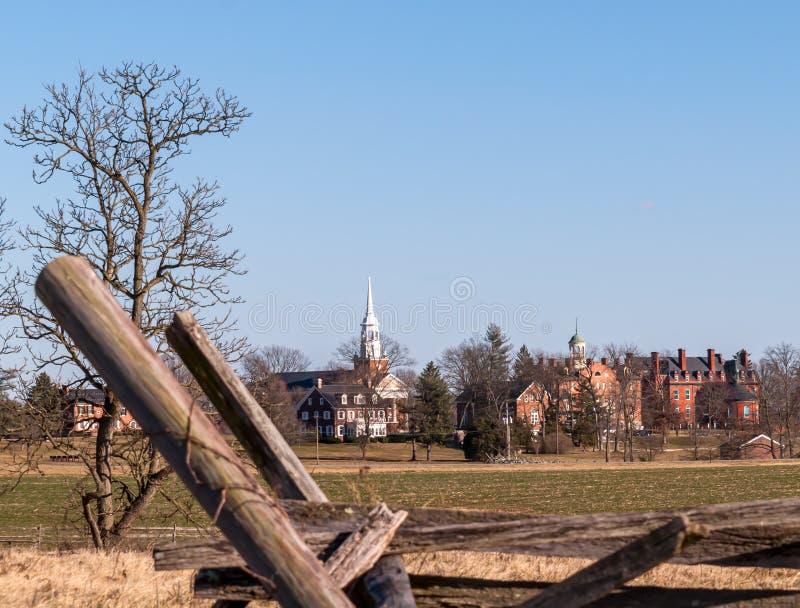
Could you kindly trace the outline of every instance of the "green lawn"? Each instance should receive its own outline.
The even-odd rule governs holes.
[[[316,476],[320,484],[332,500],[343,501],[357,500],[366,501],[383,500],[392,505],[494,509],[535,513],[573,514],[609,511],[648,511],[695,505],[800,496],[800,466],[780,466],[668,467],[648,469],[593,469],[525,471],[423,472],[371,473],[364,475],[331,474]]]
[[[419,506],[491,509],[536,513],[570,514],[609,511],[637,511],[726,502],[800,496],[800,467],[789,465],[755,466],[712,466],[694,467],[623,468],[603,469],[569,468],[516,471],[510,469],[463,471],[430,471],[347,473],[319,473],[314,475],[331,500],[367,502],[382,500],[397,506]],[[46,525],[66,524],[80,520],[74,489],[77,477],[49,476],[25,478],[16,489],[0,495],[0,526],[41,524]],[[192,524],[168,501],[159,496],[140,525]],[[183,502],[187,491],[175,479],[167,486],[170,498]],[[191,513],[199,515],[198,507],[194,505]]]

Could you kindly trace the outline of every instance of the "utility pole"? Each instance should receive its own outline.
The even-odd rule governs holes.
[[[314,416],[316,428],[315,439],[316,463],[318,465],[320,464],[319,455],[319,434],[320,430],[319,423],[319,412],[315,410]]]
[[[508,399],[506,399],[505,402],[506,441],[506,457],[507,461],[511,461],[511,444],[510,421]]]

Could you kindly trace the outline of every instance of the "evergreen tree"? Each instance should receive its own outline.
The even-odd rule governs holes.
[[[534,360],[526,345],[523,344],[518,351],[512,364],[511,375],[511,381],[512,393],[517,396],[534,381],[536,373],[536,365]]]
[[[506,457],[510,459],[511,455],[511,437],[509,405],[509,356],[512,346],[507,337],[497,324],[492,323],[488,325],[484,340],[488,348],[485,388],[487,399],[498,420],[505,428],[505,445]]]
[[[478,419],[467,431],[464,439],[463,448],[466,459],[474,461],[483,461],[501,454],[501,448],[503,444],[503,438],[506,429],[500,425],[497,420],[483,417]]]
[[[43,372],[36,376],[33,386],[27,391],[25,402],[27,413],[38,422],[34,426],[42,432],[52,435],[60,435],[64,429],[64,405],[60,395],[58,387],[52,380],[47,373]]]
[[[418,378],[416,385],[415,405],[412,414],[414,418],[410,422],[417,438],[426,446],[426,458],[429,462],[431,458],[431,448],[434,443],[444,443],[453,426],[452,397],[438,367],[431,361],[426,366]]]

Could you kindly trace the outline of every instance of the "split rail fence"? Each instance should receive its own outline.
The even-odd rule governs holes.
[[[286,606],[320,607],[505,606],[532,607],[637,606],[795,605],[800,602],[800,591],[675,589],[626,586],[629,581],[662,562],[740,566],[800,568],[800,498],[708,506],[669,512],[559,516],[528,516],[494,512],[433,509],[390,510],[386,505],[331,504],[191,314],[178,311],[167,333],[168,340],[255,463],[275,495],[266,492],[157,355],[84,260],[66,256],[49,264],[37,279],[37,293],[113,391],[128,408],[219,529],[223,537],[170,543],[153,551],[156,569],[195,569],[195,595],[215,599],[218,608],[246,605],[249,601],[271,598]],[[595,562],[559,583],[512,582],[454,577],[410,576],[404,570],[402,554],[443,550],[460,550],[590,558]]]
[[[94,542],[84,527],[34,525],[29,526],[0,526],[0,547],[12,547],[16,546],[36,548],[45,551],[65,551],[86,548],[94,548]],[[166,526],[130,527],[117,547],[121,549],[149,550],[160,543],[204,540],[219,534],[199,527],[175,526]]]

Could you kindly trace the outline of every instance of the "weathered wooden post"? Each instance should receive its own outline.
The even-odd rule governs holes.
[[[282,605],[304,607],[344,607],[353,605],[298,535],[284,512],[249,473],[228,444],[151,347],[86,261],[71,255],[54,260],[44,268],[36,282],[36,292],[116,395],[132,412],[143,429],[199,502],[234,546],[257,578]]]
[[[176,312],[166,333],[169,343],[193,375],[237,438],[245,448],[261,473],[280,497],[327,503],[327,498],[259,404],[213,344],[206,333],[189,311]],[[407,573],[400,556],[389,556],[378,559],[405,515],[400,518],[385,518],[381,525],[382,533],[372,537],[373,548],[353,546],[354,553],[360,550],[356,571],[365,563],[376,566],[367,572],[363,580],[366,595],[365,603],[376,607],[413,608],[415,603]],[[382,549],[374,554],[375,546]],[[349,583],[346,577],[339,582]],[[351,561],[351,555],[344,560]]]

